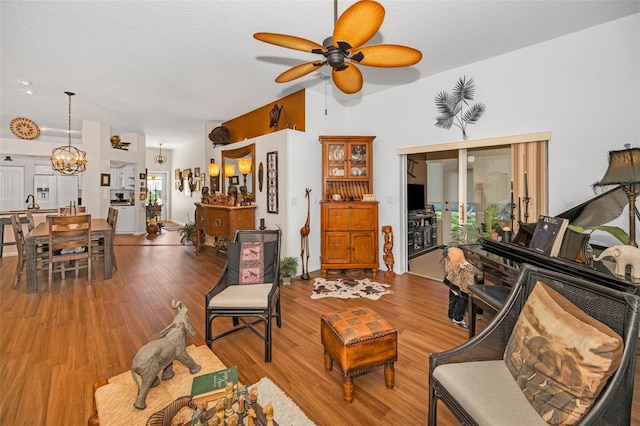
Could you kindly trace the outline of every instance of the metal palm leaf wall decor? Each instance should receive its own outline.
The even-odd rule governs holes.
[[[436,127],[450,129],[453,124],[462,130],[463,139],[467,141],[468,137],[466,131],[467,124],[475,124],[485,111],[486,107],[484,103],[477,103],[469,107],[468,101],[473,100],[475,95],[475,84],[472,77],[468,81],[464,75],[458,81],[454,89],[451,94],[445,91],[440,92],[435,98],[435,103],[440,114],[436,119]],[[462,111],[466,105],[468,108],[466,112]]]

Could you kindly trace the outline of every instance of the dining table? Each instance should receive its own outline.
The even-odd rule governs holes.
[[[42,222],[36,226],[25,236],[26,244],[26,293],[37,293],[37,247],[48,243],[49,239],[49,231],[48,222]],[[93,240],[100,238],[104,240],[105,247],[104,254],[104,280],[112,279],[113,258],[112,260],[112,229],[106,219],[96,218],[91,218],[91,235]]]

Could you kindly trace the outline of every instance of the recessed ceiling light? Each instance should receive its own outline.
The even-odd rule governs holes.
[[[28,86],[32,84],[30,81],[24,80],[19,81],[23,84],[23,85]]]
[[[34,94],[36,92],[32,90],[26,90],[25,92],[30,95]]]

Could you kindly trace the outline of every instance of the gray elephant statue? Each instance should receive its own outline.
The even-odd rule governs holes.
[[[612,257],[616,264],[614,275],[615,275],[621,278],[625,278],[627,265],[631,265],[631,279],[633,283],[640,283],[640,249],[630,245],[616,245],[606,249],[598,256],[594,257],[594,260],[598,261],[606,257]]]
[[[174,360],[178,360],[188,367],[191,374],[199,372],[201,368],[186,351],[186,333],[196,335],[195,331],[190,324],[187,316],[188,310],[181,301],[173,300],[171,306],[178,311],[171,324],[159,333],[158,339],[152,341],[141,347],[135,356],[132,363],[131,372],[138,388],[138,392],[134,407],[141,410],[146,408],[146,397],[150,388],[161,384],[157,374],[162,370],[162,380],[171,379],[174,375],[172,368]],[[141,375],[141,383],[139,382],[136,374]]]

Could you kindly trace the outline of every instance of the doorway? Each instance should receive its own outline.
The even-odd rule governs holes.
[[[147,172],[147,194],[145,202],[147,205],[154,203],[162,206],[161,213],[161,221],[168,221],[168,212],[170,208],[167,194],[168,194],[167,186],[168,178],[168,172],[155,172]]]

